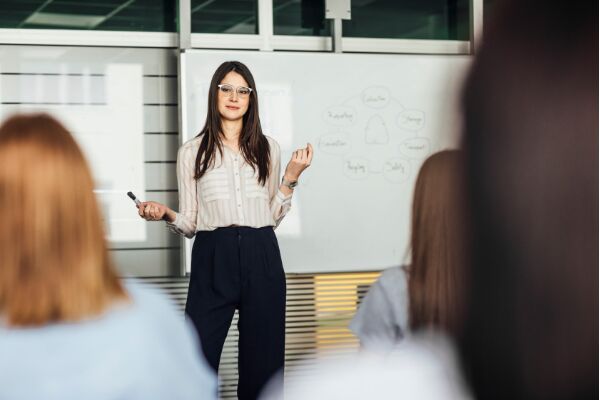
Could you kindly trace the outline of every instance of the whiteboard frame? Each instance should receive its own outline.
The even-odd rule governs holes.
[[[186,56],[194,55],[194,53],[205,51],[210,53],[210,49],[191,49],[180,50],[178,57],[179,69],[179,89],[180,97],[179,101],[180,145],[191,139],[195,136],[196,132],[189,132],[187,121],[188,111],[185,102],[188,90],[187,87],[188,79],[186,68]],[[181,271],[182,275],[189,274],[191,270],[191,258],[193,243],[193,239],[188,239],[182,236],[181,241]],[[293,274],[316,273],[346,273],[353,272],[382,270],[396,265],[383,265],[380,267],[371,269],[370,268],[359,270],[352,268],[345,270],[337,270],[325,271],[308,267],[305,267],[298,271],[289,272]],[[240,50],[232,50],[235,51],[252,53],[256,54],[261,52],[255,52]],[[232,51],[227,49],[222,51]]]
[[[186,86],[187,88],[187,74],[184,60],[185,50],[181,50],[178,55],[178,93],[179,97],[178,101],[179,135],[178,134],[180,148],[188,139],[189,135],[187,124],[187,108],[183,106],[187,95]],[[184,276],[190,272],[191,268],[191,259],[189,260],[188,254],[191,254],[192,241],[184,237],[180,237],[180,264],[179,268],[181,276]],[[178,181],[178,193],[179,191],[179,179]]]

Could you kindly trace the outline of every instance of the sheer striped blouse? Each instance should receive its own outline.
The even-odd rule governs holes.
[[[286,196],[279,190],[280,182],[280,147],[275,140],[267,136],[270,145],[271,159],[270,173],[264,186],[258,183],[258,168],[255,172],[250,165],[245,162],[243,156],[224,146],[222,158],[217,150],[214,166],[198,180],[194,179],[195,162],[201,139],[197,137],[185,143],[178,151],[177,170],[180,209],[173,223],[167,223],[168,228],[175,233],[191,238],[198,231],[208,231],[223,227],[235,225],[252,227],[277,226],[291,207],[292,195]]]

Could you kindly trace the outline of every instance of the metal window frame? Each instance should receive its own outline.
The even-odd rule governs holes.
[[[470,0],[470,38],[472,53],[473,55],[478,48],[481,40],[483,28],[483,15],[484,11],[483,9],[484,5],[483,0]]]
[[[196,34],[192,34],[191,48],[200,49],[230,49],[272,51],[303,51],[326,52],[332,51],[332,37],[321,37],[273,35],[267,39],[269,44],[265,45],[265,38],[258,35]],[[470,41],[432,40],[361,38],[347,38],[342,38],[342,47],[345,52],[386,53],[440,54],[471,54],[472,49]]]
[[[0,44],[17,45],[53,45],[76,46],[96,46],[119,47],[143,47],[176,48],[178,44],[177,33],[165,32],[118,31],[61,30],[62,29],[20,29],[2,28],[0,31]]]
[[[47,45],[168,48],[179,48],[179,33],[169,32],[109,31],[34,29],[13,29],[1,28],[0,33],[0,44],[21,45]],[[229,49],[271,51],[305,51],[328,52],[332,50],[331,37],[273,35],[273,0],[258,0],[259,34],[216,34],[192,33],[188,44],[183,43],[185,48],[210,49]],[[471,37],[469,41],[400,39],[366,38],[342,38],[343,52],[435,54],[473,54],[478,44],[483,24],[483,0],[471,0],[471,11],[470,15]]]

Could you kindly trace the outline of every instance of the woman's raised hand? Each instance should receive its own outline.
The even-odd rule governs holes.
[[[304,170],[309,167],[312,161],[313,155],[313,148],[311,144],[307,142],[307,147],[297,150],[292,153],[291,159],[287,165],[284,176],[287,180],[296,181]]]

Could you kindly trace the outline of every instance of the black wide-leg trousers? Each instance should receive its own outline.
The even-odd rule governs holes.
[[[238,329],[239,333],[238,386],[238,396],[239,400],[256,399],[264,385],[284,366],[286,282],[278,243],[272,226],[262,228],[236,227],[219,228],[213,231],[197,231],[192,253],[192,265],[186,311],[198,332],[204,353],[209,363],[217,371],[222,350],[236,307],[239,311]],[[279,380],[284,374],[277,374]]]

